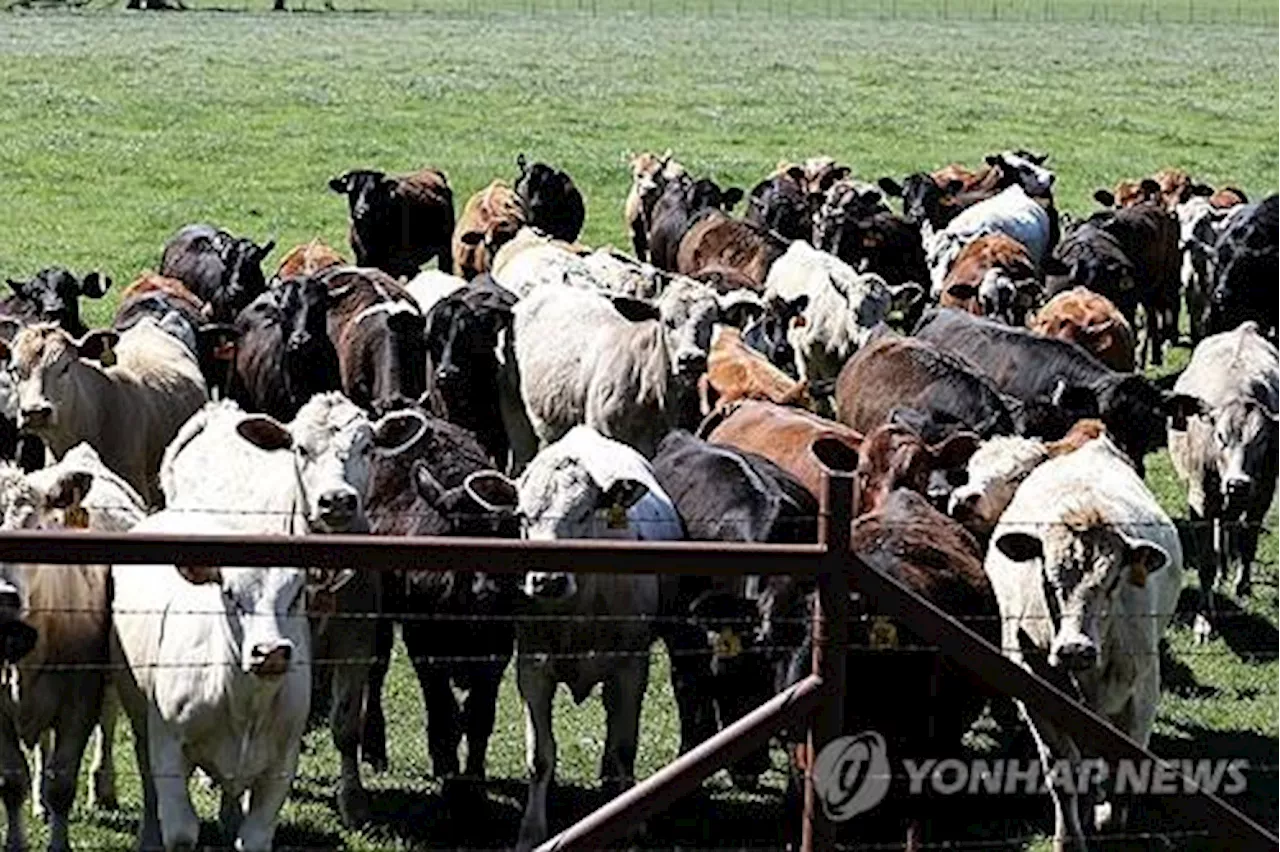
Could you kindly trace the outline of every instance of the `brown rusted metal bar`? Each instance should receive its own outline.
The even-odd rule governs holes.
[[[537,852],[567,852],[571,850],[598,850],[642,821],[698,787],[706,778],[762,745],[782,726],[810,714],[826,694],[823,681],[812,675],[785,690],[635,786],[538,847]]]
[[[1166,762],[1044,679],[1006,658],[998,649],[931,602],[920,597],[887,573],[893,567],[879,555],[868,558],[853,555],[848,576],[855,588],[865,595],[872,610],[896,619],[927,642],[936,645],[944,655],[1002,693],[1025,702],[1079,742],[1088,744],[1088,753],[1110,760],[1151,761],[1153,766],[1167,764],[1176,767],[1176,763]],[[1182,805],[1200,815],[1211,833],[1231,844],[1222,848],[1274,850],[1280,842],[1275,835],[1214,794],[1202,791],[1179,797]],[[1198,789],[1192,780],[1178,770],[1180,789]]]
[[[851,526],[856,510],[852,475],[827,472],[825,476],[819,519],[819,540],[826,548],[819,577],[811,628],[813,642],[812,673],[827,684],[826,694],[811,719],[808,733],[801,835],[801,852],[824,852],[835,848],[835,827],[820,806],[813,776],[813,766],[817,756],[827,743],[842,735],[848,637],[848,588],[846,574],[850,550]]]
[[[516,573],[553,568],[574,573],[649,574],[666,573],[736,576],[747,574],[816,575],[824,548],[820,545],[770,545],[705,542],[658,542],[622,540],[525,541],[512,539],[416,537],[357,535],[263,536],[140,534],[126,533],[25,531],[0,533],[0,561],[63,564],[155,564],[328,567],[380,570],[473,571]]]

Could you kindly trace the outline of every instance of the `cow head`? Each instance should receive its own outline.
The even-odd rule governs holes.
[[[797,166],[788,171],[764,180],[751,190],[745,217],[747,221],[772,230],[787,239],[808,239],[813,227],[813,200],[806,194],[801,184],[803,177],[802,169]]]
[[[332,348],[327,329],[328,291],[323,279],[308,277],[284,280],[274,291],[285,351],[294,359],[307,359],[320,350],[327,350]]]
[[[416,442],[426,427],[425,416],[414,410],[397,411],[371,424],[366,414],[340,393],[332,392],[317,395],[300,408],[293,422],[286,426],[266,415],[248,415],[237,424],[236,431],[243,439],[266,451],[289,450],[293,457],[299,508],[310,531],[321,533],[363,532],[369,528],[363,500],[370,484],[372,455],[396,456]]]
[[[1277,414],[1250,398],[1238,398],[1211,410],[1187,424],[1189,430],[1202,429],[1209,432],[1210,452],[1217,473],[1224,518],[1241,519],[1251,506],[1257,489],[1264,486],[1254,478],[1268,467],[1267,460],[1274,457],[1280,444],[1277,432]]]
[[[18,424],[20,429],[39,436],[54,434],[60,424],[78,406],[90,403],[80,398],[78,379],[79,371],[86,369],[80,359],[96,360],[103,357],[119,339],[119,335],[110,330],[94,330],[78,341],[52,323],[39,323],[22,329],[8,345],[0,341],[0,359],[11,359],[17,384]]]
[[[1049,650],[1049,665],[1069,671],[1082,671],[1102,668],[1103,631],[1123,582],[1142,588],[1150,573],[1161,570],[1170,562],[1170,555],[1161,545],[1132,537],[1103,521],[1097,513],[1084,508],[1077,517],[1067,516],[1060,522],[1024,530],[1013,529],[1000,533],[993,543],[1004,556],[1026,567],[1028,588],[1043,584],[1055,632]]]
[[[43,269],[26,282],[7,278],[7,282],[20,304],[10,306],[10,312],[28,317],[32,320],[57,324],[75,336],[83,335],[87,330],[79,316],[79,297],[98,299],[103,296],[112,283],[110,278],[95,271],[87,274],[81,279],[65,269],[57,267]]]
[[[1003,511],[1012,500],[1019,485],[1048,455],[1042,441],[1017,436],[996,436],[981,444],[968,461],[964,483],[957,486],[948,500],[948,513],[972,532],[984,535],[990,534]]]
[[[944,221],[943,208],[943,200],[963,190],[964,183],[958,180],[950,180],[946,186],[939,186],[932,176],[926,173],[917,173],[908,176],[900,183],[889,177],[881,178],[878,184],[886,195],[903,199],[903,216],[909,222],[918,226],[928,223],[935,228],[941,227]]]
[[[220,589],[227,634],[238,648],[242,672],[273,685],[293,667],[304,661],[298,659],[307,649],[309,628],[306,616],[307,571],[299,568],[265,568],[177,566],[178,573],[192,585],[216,585]]]
[[[744,193],[741,188],[733,187],[723,190],[711,179],[703,178],[693,181],[687,181],[684,188],[686,209],[692,213],[703,210],[714,209],[730,212],[737,203],[742,200]]]
[[[627,162],[631,169],[633,182],[632,191],[641,203],[641,211],[646,218],[651,214],[654,206],[667,184],[685,174],[685,168],[674,159],[672,151],[668,150],[661,156],[651,153],[643,153],[627,157]]]
[[[526,210],[532,212],[562,204],[564,199],[579,192],[571,178],[567,173],[540,162],[529,163],[523,153],[517,156],[517,166],[520,172],[514,186],[515,193],[523,202]]]
[[[1002,176],[997,185],[1002,187],[1020,184],[1029,197],[1050,197],[1055,180],[1055,174],[1043,165],[1049,155],[1035,155],[1023,150],[1011,150],[988,156],[984,159],[989,167],[1001,169]]]
[[[945,506],[954,483],[949,476],[953,471],[963,471],[965,464],[978,446],[979,440],[975,433],[964,431],[955,432],[936,444],[930,446],[913,430],[899,423],[888,423],[878,427],[867,436],[860,448],[857,470],[860,513],[873,512],[896,488],[907,488],[927,497],[936,505]]]
[[[221,261],[222,275],[220,286],[210,294],[203,312],[207,319],[223,322],[233,322],[238,313],[266,290],[266,283],[261,264],[275,247],[275,240],[269,240],[261,246],[247,238],[236,237],[219,230],[213,242],[213,248]]]
[[[1143,375],[1136,373],[1116,374],[1092,389],[1068,386],[1060,382],[1054,401],[1075,413],[1075,419],[1098,418],[1103,421],[1115,442],[1133,462],[1140,476],[1145,473],[1145,455],[1164,446],[1167,439],[1166,423],[1171,423],[1173,429],[1185,430],[1188,418],[1207,411],[1205,404],[1193,396],[1161,390]],[[1091,411],[1088,405],[1091,400],[1094,404]]]
[[[884,204],[881,189],[849,178],[833,183],[818,200],[812,220],[812,240],[815,247],[839,256],[863,255],[876,246],[876,239],[883,239],[878,235],[874,216],[890,212]],[[844,247],[851,240],[853,245]]]
[[[774,365],[795,379],[798,374],[796,353],[790,341],[788,333],[792,325],[804,323],[804,313],[809,303],[809,296],[803,295],[789,301],[782,297],[773,294],[766,303],[764,313],[743,330],[742,339],[746,345],[762,354]]]
[[[350,217],[353,223],[359,224],[371,220],[375,221],[384,217],[396,200],[399,187],[399,182],[382,172],[373,170],[353,170],[331,179],[328,184],[331,191],[347,197]]]
[[[1054,263],[1046,262],[1044,268],[1048,293],[1057,293],[1075,286],[1082,286],[1113,300],[1138,288],[1134,276],[1135,268],[1111,235],[1094,227],[1090,239],[1075,244],[1071,258],[1054,258]]]
[[[472,286],[452,293],[433,306],[426,318],[425,334],[427,350],[431,362],[436,365],[435,382],[447,398],[455,393],[463,393],[485,370],[496,371],[495,354],[500,334],[510,327],[516,297],[498,286],[486,286],[478,279]]]
[[[1161,186],[1155,181],[1148,178],[1140,181],[1125,180],[1118,183],[1114,192],[1104,188],[1096,190],[1093,197],[1101,205],[1106,208],[1119,209],[1130,207],[1144,203],[1161,203]]]
[[[706,369],[714,324],[721,319],[721,300],[710,286],[687,279],[676,279],[670,283],[657,300],[656,307],[663,326],[675,376],[691,385]]]
[[[518,490],[516,484],[498,472],[491,470],[476,471],[466,476],[460,485],[449,489],[439,482],[424,459],[417,459],[412,465],[410,475],[417,494],[447,521],[450,535],[515,537],[518,533],[515,511],[518,503]]]

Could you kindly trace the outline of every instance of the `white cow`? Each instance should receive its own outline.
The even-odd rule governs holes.
[[[19,425],[42,439],[55,459],[61,457],[73,446],[86,441],[98,451],[106,465],[123,477],[154,506],[160,497],[155,478],[164,448],[182,425],[208,398],[206,384],[195,357],[184,343],[161,329],[153,319],[145,317],[123,334],[102,330],[92,331],[80,342],[52,323],[39,323],[22,329],[7,346],[0,341],[0,355],[11,352],[18,381]]]
[[[51,850],[68,850],[68,821],[83,753],[102,712],[107,669],[110,614],[109,566],[102,565],[51,565],[0,563],[0,633],[5,665],[13,664],[11,678],[0,696],[0,770],[8,781],[0,789],[8,815],[8,850],[25,849],[21,811],[32,777],[20,745],[37,749],[36,777],[43,783],[34,810],[49,817]],[[7,463],[0,464],[0,507],[4,529],[59,529],[70,526],[117,532],[145,516],[145,506],[135,491],[103,466],[94,451],[85,444],[71,449],[59,464],[27,475]],[[89,796],[102,806],[116,807],[108,744],[105,753],[100,749]]]
[[[681,420],[685,407],[694,412],[696,379],[703,373],[717,310],[714,298],[695,299],[679,304],[679,323],[674,328],[659,321],[659,312],[647,303],[579,288],[550,284],[539,287],[514,306],[514,347],[521,395],[534,432],[544,447],[557,440],[575,426],[583,423],[652,457],[662,436]]]
[[[1051,218],[1043,207],[1025,191],[1021,184],[1013,184],[993,197],[965,209],[942,230],[933,234],[925,222],[924,242],[931,279],[931,296],[935,301],[941,295],[947,274],[962,248],[976,238],[991,233],[1003,233],[1021,243],[1026,249],[1031,262],[1038,268],[1048,252],[1051,235]]]
[[[1263,520],[1276,492],[1277,454],[1280,449],[1280,366],[1276,347],[1259,333],[1257,323],[1249,320],[1231,331],[1207,337],[1194,350],[1190,363],[1178,378],[1174,390],[1203,400],[1206,413],[1188,418],[1185,431],[1169,428],[1169,452],[1176,474],[1186,483],[1189,514],[1199,547],[1196,556],[1205,608],[1197,620],[1197,636],[1206,639],[1212,628],[1214,585],[1231,561],[1240,561],[1240,571],[1233,590],[1239,598],[1250,595],[1251,572]]]
[[[368,530],[364,501],[369,487],[373,454],[396,455],[413,444],[425,428],[425,418],[416,411],[394,412],[371,424],[366,413],[338,392],[318,394],[301,408],[288,427],[264,415],[246,415],[232,402],[209,404],[187,423],[166,452],[160,476],[169,507],[191,513],[203,513],[242,533],[348,533]],[[330,723],[342,764],[338,798],[339,809],[346,825],[358,825],[368,817],[368,800],[359,776],[359,746],[368,664],[334,666]],[[368,660],[374,656],[374,622],[367,619],[331,624],[328,616],[314,618],[312,643],[320,659]],[[347,613],[376,611],[381,597],[378,575],[361,574],[343,586],[335,605]]]
[[[548,837],[546,801],[555,772],[556,746],[552,725],[552,703],[557,684],[565,682],[578,704],[601,682],[608,723],[600,774],[608,790],[624,789],[633,783],[641,702],[648,683],[649,649],[653,638],[647,618],[658,614],[659,586],[655,575],[611,575],[534,571],[527,573],[523,589],[530,600],[530,620],[517,622],[517,683],[526,708],[528,768],[532,779],[516,849],[526,852]],[[581,425],[538,454],[520,478],[518,507],[527,539],[612,538],[662,540],[683,538],[683,527],[672,502],[659,485],[647,461],[634,450]]]
[[[139,837],[141,849],[194,850],[200,825],[187,786],[194,769],[201,768],[222,790],[221,818],[225,834],[243,852],[270,852],[278,815],[293,781],[310,703],[310,642],[306,609],[306,570],[297,568],[209,568],[166,565],[117,565],[111,570],[114,593],[111,653],[121,702],[131,720],[143,788],[143,813]],[[165,510],[142,521],[134,531],[151,533],[240,535],[240,531],[199,513]]]
[[[892,308],[904,310],[922,298],[921,288],[912,282],[890,286],[879,275],[858,272],[835,256],[814,248],[804,241],[796,240],[770,268],[765,281],[765,301],[778,299],[791,304],[804,295],[808,301],[799,318],[791,323],[787,337],[794,350],[800,378],[812,380],[835,378],[846,361],[866,342],[875,326],[885,320]]]
[[[1143,746],[1148,744],[1160,697],[1159,640],[1176,607],[1182,583],[1183,558],[1177,530],[1124,455],[1105,435],[1068,454],[1044,462],[1026,478],[996,526],[985,565],[1000,607],[1004,654],[1028,669],[1047,673],[1046,666],[1073,681],[1087,705]],[[1021,706],[1034,734],[1046,774],[1057,760],[1068,760],[1077,779],[1084,744],[1078,744],[1029,707]],[[1048,774],[1055,815],[1055,847],[1061,849],[1069,840],[1083,852],[1085,848],[1076,788],[1056,774]],[[1104,825],[1112,818],[1109,804],[1095,810],[1095,822]]]
[[[468,282],[463,278],[434,269],[428,269],[421,272],[406,284],[404,288],[414,300],[422,314],[425,317],[436,303],[453,293],[468,286]]]
[[[1198,343],[1205,335],[1208,321],[1209,297],[1213,284],[1216,247],[1219,236],[1229,225],[1236,214],[1246,208],[1243,204],[1228,208],[1215,207],[1205,196],[1195,196],[1175,207],[1179,222],[1179,247],[1181,254],[1181,282],[1187,303],[1190,332],[1193,343]]]

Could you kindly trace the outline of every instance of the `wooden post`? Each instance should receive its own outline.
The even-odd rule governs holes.
[[[826,744],[843,734],[849,600],[846,570],[850,554],[851,525],[856,509],[852,475],[827,472],[819,518],[819,539],[826,547],[812,622],[813,652],[813,674],[824,681],[824,697],[811,719],[807,744],[802,835],[802,852],[827,852],[835,848],[835,825],[825,817],[814,788],[813,767],[818,755]]]

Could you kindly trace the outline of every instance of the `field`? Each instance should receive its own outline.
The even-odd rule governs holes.
[[[829,153],[872,180],[1016,146],[1051,152],[1062,209],[1088,212],[1093,189],[1174,164],[1213,184],[1232,183],[1258,198],[1277,189],[1275,25],[1187,25],[1136,21],[1137,0],[1108,5],[1113,23],[1075,22],[898,19],[782,17],[749,0],[747,15],[518,15],[463,15],[457,2],[449,14],[17,14],[0,16],[0,170],[7,202],[0,209],[0,274],[16,279],[51,264],[108,271],[116,283],[108,297],[86,310],[91,325],[109,322],[117,292],[142,270],[156,267],[165,238],[186,222],[206,221],[287,247],[317,236],[345,248],[345,201],[326,191],[328,177],[361,165],[401,171],[429,162],[447,170],[459,202],[495,176],[512,177],[518,151],[568,168],[587,196],[586,243],[625,247],[620,207],[628,185],[625,152],[672,147],[694,172],[747,188],[780,160]],[[291,848],[498,848],[513,841],[523,799],[523,722],[513,682],[505,683],[489,763],[493,783],[489,813],[446,816],[428,769],[417,686],[400,658],[388,687],[392,766],[387,776],[372,776],[376,823],[360,833],[340,829],[331,802],[337,761],[325,731],[313,731],[277,843]],[[1153,750],[1162,755],[1248,757],[1255,769],[1238,804],[1274,830],[1277,810],[1277,541],[1272,511],[1253,598],[1214,642],[1197,647],[1183,618],[1170,633],[1165,695]],[[776,844],[777,798],[730,794],[714,783],[710,807],[654,821],[642,845],[721,848]],[[598,801],[593,780],[603,737],[603,712],[596,697],[577,709],[564,693],[557,708],[561,792],[550,818],[557,827]],[[119,735],[124,811],[113,815],[78,807],[71,838],[77,848],[129,849],[140,805],[126,724]],[[678,729],[663,657],[656,651],[637,768],[645,776],[674,757]],[[1051,824],[1044,804],[972,831],[979,846],[1037,834]],[[1149,483],[1173,515],[1186,513],[1180,489],[1162,453],[1149,464]],[[1137,829],[1176,832],[1175,815],[1152,810],[1137,819]],[[1238,6],[1238,19],[1274,21],[1274,8],[1252,1]],[[211,795],[201,793],[204,814],[217,812]]]

